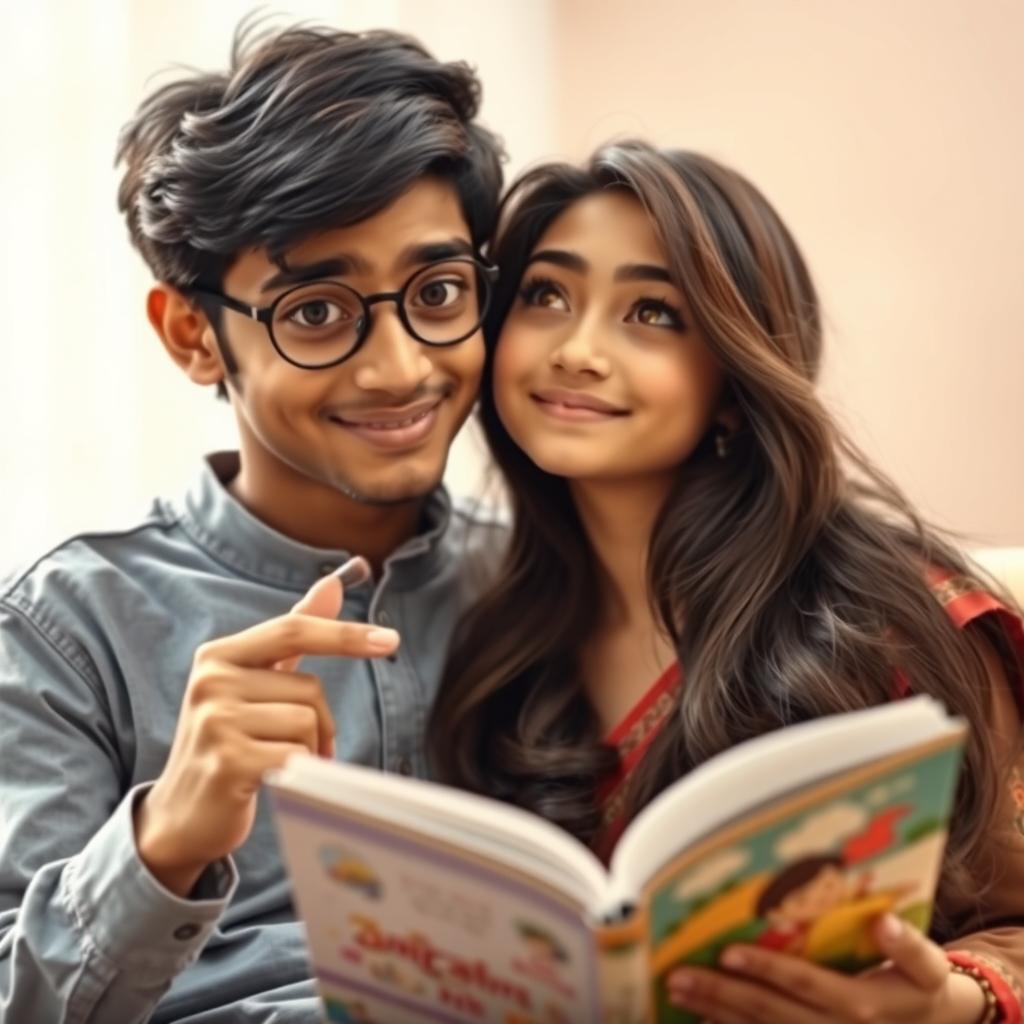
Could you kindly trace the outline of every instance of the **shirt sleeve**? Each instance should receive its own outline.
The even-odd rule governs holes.
[[[230,860],[208,867],[189,900],[180,898],[163,887],[140,860],[135,844],[132,810],[145,787],[128,788],[119,745],[97,673],[80,646],[67,635],[8,603],[0,607],[0,860],[0,1021],[55,1021],[124,1024],[146,1020],[176,975],[197,957],[232,895],[238,879]]]
[[[1000,788],[994,826],[983,847],[974,872],[978,878],[978,900],[966,913],[960,936],[945,944],[951,962],[978,969],[995,993],[1000,1012],[999,1020],[1005,1024],[1020,1024],[1024,1018],[1024,878],[1024,752],[1022,748],[1017,677],[1011,680],[991,648],[983,644],[978,647],[989,669],[992,686],[989,739],[998,764]]]

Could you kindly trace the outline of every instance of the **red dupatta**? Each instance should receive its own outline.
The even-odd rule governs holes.
[[[640,762],[674,706],[682,681],[681,667],[674,662],[658,678],[630,711],[606,737],[605,742],[618,749],[619,763],[614,773],[607,777],[599,786],[598,795],[602,808],[602,824],[596,850],[606,862],[626,825],[626,798],[631,774]]]

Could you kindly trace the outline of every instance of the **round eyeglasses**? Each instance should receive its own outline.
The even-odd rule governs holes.
[[[364,295],[340,281],[324,278],[287,289],[267,307],[253,307],[216,290],[194,287],[189,292],[264,323],[276,352],[286,361],[301,368],[318,369],[339,364],[354,355],[364,343],[372,328],[372,305],[387,301],[395,302],[403,327],[416,340],[427,345],[441,347],[463,342],[482,326],[499,272],[495,266],[470,257],[459,257],[430,264],[415,272],[398,291]]]

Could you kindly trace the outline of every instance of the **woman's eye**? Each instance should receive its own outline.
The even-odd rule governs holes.
[[[680,311],[662,300],[644,299],[636,303],[627,318],[643,325],[669,328],[681,330],[683,326]]]
[[[415,297],[416,304],[433,308],[440,308],[451,305],[459,300],[467,289],[465,282],[457,279],[437,279],[418,287]]]
[[[337,323],[345,315],[343,310],[334,303],[327,300],[306,300],[299,305],[287,315],[287,319],[301,327],[318,328]]]
[[[567,311],[568,307],[565,299],[561,292],[553,283],[546,281],[529,282],[522,287],[520,294],[525,305],[562,311]]]

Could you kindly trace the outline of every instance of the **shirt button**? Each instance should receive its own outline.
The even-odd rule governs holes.
[[[200,925],[193,923],[186,923],[176,928],[173,933],[173,937],[180,941],[186,941],[191,939],[200,933]]]
[[[403,757],[397,762],[397,771],[404,776],[411,776],[413,771],[413,767],[409,758]]]
[[[392,619],[387,611],[381,611],[377,616],[377,623],[388,628],[392,625]]]

